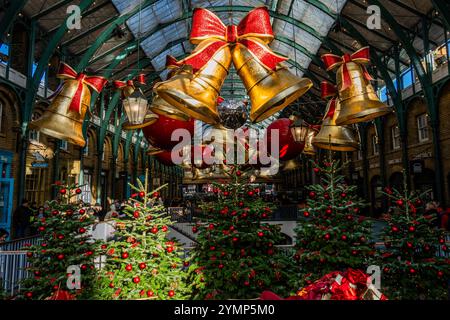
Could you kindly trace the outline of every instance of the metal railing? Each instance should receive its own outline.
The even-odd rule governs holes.
[[[28,264],[25,247],[27,245],[39,244],[42,240],[37,236],[14,240],[0,244],[0,289],[5,296],[14,296],[20,289],[20,284],[21,280],[26,279],[32,275],[26,270]]]

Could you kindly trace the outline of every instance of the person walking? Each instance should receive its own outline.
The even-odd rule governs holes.
[[[30,219],[32,215],[32,211],[29,207],[29,201],[23,198],[21,206],[17,207],[14,213],[13,218],[13,225],[15,232],[15,238],[21,238],[25,237],[29,235],[30,227]]]

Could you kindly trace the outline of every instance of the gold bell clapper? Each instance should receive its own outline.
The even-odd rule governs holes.
[[[177,108],[173,106],[163,99],[156,95],[155,95],[152,102],[150,108],[154,113],[158,114],[174,119],[182,121],[187,121],[191,118],[189,115],[181,111]],[[172,56],[168,55],[166,58],[166,67],[170,70],[168,74],[168,79],[172,78],[176,74],[181,71],[178,61]]]
[[[89,88],[99,93],[107,82],[106,78],[95,76],[88,76],[82,73],[78,73],[67,64],[61,62],[57,76],[65,82],[55,91],[54,97],[51,103],[40,118],[29,123],[30,129],[37,130],[47,135],[79,146],[84,147],[86,143],[82,131],[83,122],[87,111],[90,106],[91,100],[91,94]]]
[[[336,79],[341,108],[339,116],[336,120],[336,125],[343,125],[369,121],[387,114],[393,110],[381,102],[370,82],[372,79],[366,68],[370,61],[369,47],[364,47],[352,54],[346,54],[342,57],[331,54],[326,54],[321,57],[328,71],[337,68]]]
[[[246,89],[251,102],[250,119],[254,123],[262,121],[277,112],[283,109],[306,93],[313,85],[312,81],[306,78],[300,78],[293,75],[285,66],[277,66],[273,69],[268,68],[262,64],[246,46],[238,42],[233,51],[233,63],[238,74],[242,80]],[[271,50],[268,46],[260,40],[256,38],[252,40],[252,45],[257,46],[266,50]]]
[[[191,117],[202,121],[209,124],[217,124],[220,120],[217,104],[219,93],[226,77],[231,64],[231,54],[229,46],[226,44],[219,48],[211,58],[203,66],[200,62],[201,67],[197,69],[197,65],[193,61],[202,56],[202,51],[214,46],[215,40],[205,40],[195,49],[191,56],[179,62],[181,64],[185,64],[192,67],[192,74],[186,68],[175,75],[169,80],[156,84],[154,88],[155,93],[170,104]]]
[[[289,171],[294,170],[300,167],[300,165],[297,160],[293,159],[294,160],[289,160],[285,162],[282,168],[282,171]]]
[[[347,126],[338,126],[336,123],[336,119],[339,115],[340,109],[340,102],[337,97],[333,96],[334,93],[333,86],[324,81],[321,85],[322,93],[322,97],[325,98],[334,97],[328,101],[325,115],[319,133],[313,138],[312,143],[314,146],[322,149],[337,151],[355,151],[358,147],[358,142],[356,141],[354,133],[351,127]]]

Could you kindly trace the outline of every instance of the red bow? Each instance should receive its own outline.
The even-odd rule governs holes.
[[[69,111],[70,110],[77,112],[81,114],[81,106],[82,98],[84,95],[84,84],[99,93],[107,82],[105,78],[98,76],[86,76],[85,74],[81,73],[78,74],[74,69],[65,63],[61,62],[59,68],[57,75],[58,78],[63,80],[67,79],[76,80],[78,81],[78,87],[69,107]],[[57,90],[56,95],[59,91]],[[62,85],[60,88],[62,89]]]
[[[192,29],[190,39],[193,44],[197,44],[207,39],[211,39],[216,40],[205,46],[200,48],[191,55],[178,63],[191,65],[195,71],[201,69],[213,56],[220,49],[233,43],[239,43],[245,46],[253,55],[260,62],[267,68],[271,70],[275,70],[277,64],[287,60],[288,58],[275,54],[267,47],[263,44],[269,44],[274,38],[273,31],[270,22],[270,16],[266,7],[261,7],[253,10],[248,13],[237,26],[233,25],[227,26],[212,12],[206,9],[200,8],[195,9],[193,13],[192,24]]]
[[[333,85],[326,81],[322,81],[321,84],[321,95],[324,100],[329,99],[327,98],[332,98],[330,102],[330,107],[329,105],[328,111],[324,118],[324,119],[328,118],[332,119],[334,115],[336,107],[337,91],[336,86]]]
[[[116,80],[113,82],[115,87],[118,89],[122,89],[126,87],[131,87],[134,89],[136,88],[135,83],[137,83],[141,85],[145,85],[145,76],[144,74],[140,74],[135,78],[130,80],[124,81],[120,81]]]
[[[363,47],[354,53],[350,55],[345,53],[343,57],[332,54],[326,54],[321,57],[328,71],[329,71],[342,65],[342,86],[341,90],[345,90],[352,84],[352,80],[349,72],[347,67],[347,63],[354,62],[360,65],[362,69],[364,76],[367,81],[373,80],[373,79],[368,72],[365,66],[370,63],[370,56],[369,47]]]

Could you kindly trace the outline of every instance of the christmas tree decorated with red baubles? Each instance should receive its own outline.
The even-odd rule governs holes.
[[[302,211],[303,219],[298,224],[296,230],[296,247],[297,251],[294,258],[301,269],[300,277],[297,282],[298,287],[304,287],[319,279],[330,272],[347,270],[348,268],[366,270],[374,252],[373,244],[369,242],[371,223],[360,215],[361,209],[366,206],[364,202],[356,196],[356,186],[347,185],[341,172],[344,166],[339,161],[330,159],[323,162],[313,162],[315,174],[320,178],[320,183],[308,187],[309,192],[306,208]]]
[[[289,292],[287,284],[288,280],[292,275],[289,268],[290,261],[276,246],[283,238],[279,226],[262,222],[271,215],[272,209],[261,198],[259,189],[250,184],[250,173],[243,171],[237,166],[229,165],[230,170],[223,172],[228,176],[230,181],[222,184],[213,183],[213,201],[206,203],[202,206],[202,212],[193,228],[193,233],[198,233],[197,244],[193,252],[193,260],[198,266],[194,271],[196,279],[200,278],[200,284],[195,287],[194,294],[194,299],[248,299],[257,298],[261,292],[268,289],[279,294],[285,295]]]
[[[190,297],[191,289],[191,284],[186,281],[189,263],[184,254],[182,247],[174,239],[168,239],[169,226],[174,223],[164,207],[157,204],[160,190],[163,186],[151,192],[147,192],[147,177],[144,185],[138,179],[138,187],[130,185],[137,192],[131,196],[131,204],[126,205],[124,212],[127,217],[114,219],[116,228],[115,241],[108,242],[103,249],[106,260],[101,272],[96,290],[96,298],[110,300],[147,299],[151,300],[186,299]]]
[[[387,187],[384,193],[391,201],[394,206],[392,213],[388,219],[388,224],[381,233],[384,241],[384,248],[379,254],[382,271],[381,283],[384,291],[393,299],[448,299],[448,281],[450,277],[450,260],[448,256],[449,249],[445,241],[445,231],[436,228],[434,221],[437,217],[425,214],[423,199],[426,193],[420,194],[408,191],[406,181],[406,176],[404,172],[404,185],[401,191]]]
[[[96,271],[94,260],[100,247],[100,243],[92,239],[88,231],[90,227],[94,222],[94,218],[76,204],[76,200],[81,192],[80,186],[75,185],[65,186],[58,182],[54,185],[58,190],[58,199],[49,202],[49,208],[43,217],[37,220],[34,224],[42,240],[39,244],[26,246],[28,264],[27,270],[32,276],[22,281],[19,298],[40,300],[47,299],[63,300],[74,299],[84,299],[90,297],[96,276]]]

